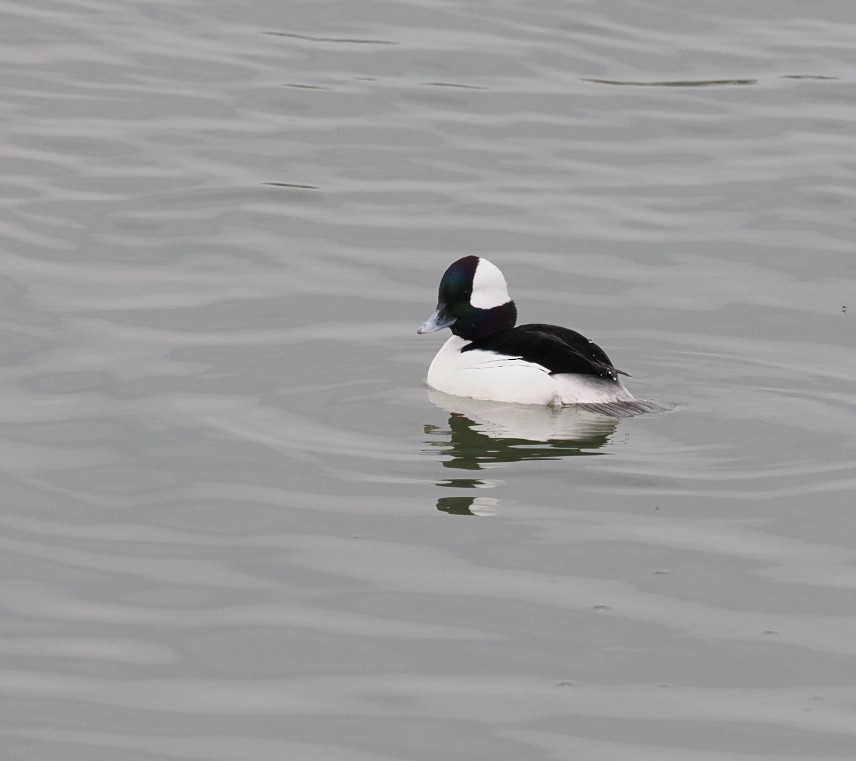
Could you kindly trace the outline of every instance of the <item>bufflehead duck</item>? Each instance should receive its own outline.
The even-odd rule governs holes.
[[[571,405],[600,405],[612,412],[627,408],[624,414],[634,414],[634,404],[642,408],[646,403],[637,401],[621,382],[619,375],[628,375],[616,369],[605,352],[596,344],[573,330],[548,324],[528,324],[515,327],[518,310],[509,295],[506,281],[499,268],[485,259],[471,254],[451,264],[441,279],[436,311],[416,330],[419,335],[449,327],[453,334],[435,356],[428,371],[427,386],[447,394],[499,402],[558,406]]]

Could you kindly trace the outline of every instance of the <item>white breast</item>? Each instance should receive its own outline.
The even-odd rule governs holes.
[[[457,336],[451,336],[437,354],[429,367],[427,383],[430,387],[447,394],[477,399],[520,404],[562,405],[624,401],[633,401],[634,397],[622,385],[593,376],[570,374],[552,376],[544,366],[514,357],[509,357],[490,352],[477,350],[460,352],[469,342]]]

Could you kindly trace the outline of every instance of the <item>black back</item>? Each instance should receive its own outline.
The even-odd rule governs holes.
[[[625,374],[615,368],[605,352],[596,344],[575,331],[558,326],[543,324],[526,324],[476,339],[462,349],[462,351],[482,350],[521,358],[526,361],[536,363],[548,369],[551,374],[571,373],[592,375],[618,382],[618,373]]]

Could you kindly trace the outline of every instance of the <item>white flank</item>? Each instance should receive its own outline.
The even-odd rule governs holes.
[[[550,375],[548,370],[539,364],[526,361],[520,358],[503,356],[492,352],[477,350],[462,353],[461,349],[470,342],[453,335],[439,351],[430,365],[426,382],[432,388],[450,395],[509,403],[549,405],[594,404],[635,401],[633,397],[622,384],[588,375],[568,374]]]

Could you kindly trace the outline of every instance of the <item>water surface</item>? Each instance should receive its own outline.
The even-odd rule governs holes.
[[[256,2],[44,2],[0,6],[3,154],[0,176],[0,511],[3,583],[0,594],[0,749],[9,759],[333,759],[345,761],[408,759],[703,759],[709,761],[852,759],[856,745],[856,588],[853,504],[856,490],[856,264],[852,243],[856,190],[856,8],[784,3],[725,3],[700,11],[675,2]],[[616,420],[567,411],[506,409],[431,395],[422,382],[442,336],[417,336],[446,265],[466,252],[488,256],[505,271],[523,320],[568,324],[604,346],[638,395],[675,405],[669,414]]]

